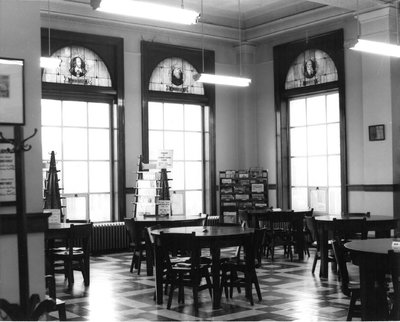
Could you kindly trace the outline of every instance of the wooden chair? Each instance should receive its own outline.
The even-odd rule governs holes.
[[[135,222],[134,218],[125,218],[124,221],[126,230],[128,234],[130,242],[130,246],[132,250],[132,258],[131,262],[130,271],[132,274],[134,266],[137,270],[138,275],[140,275],[141,268],[141,264],[142,260],[146,260],[144,254],[146,250],[145,233],[142,229],[142,226]]]
[[[272,212],[268,219],[267,224],[268,224],[267,229],[265,241],[266,255],[267,259],[270,253],[271,255],[271,259],[274,260],[275,248],[277,246],[284,246],[284,254],[289,257],[292,262],[293,258],[293,249],[295,245],[294,237],[293,224],[294,217],[293,216],[294,210],[289,210],[287,211],[280,211]]]
[[[81,271],[84,281],[84,286],[89,286],[90,282],[90,238],[92,230],[92,223],[77,225],[72,224],[68,232],[66,243],[67,247],[65,249],[61,249],[48,250],[47,255],[50,265],[50,272],[52,276],[55,272],[60,272],[64,273],[68,280],[69,287],[71,287],[74,282],[74,276],[73,271],[76,270]],[[61,261],[65,264],[59,270],[59,268],[55,262]]]
[[[355,303],[360,300],[360,287],[359,282],[350,279],[349,273],[348,273],[346,257],[347,257],[347,251],[343,244],[341,239],[337,238],[332,241],[332,246],[336,261],[339,268],[338,270],[340,277],[341,290],[344,295],[350,297],[350,302],[347,317],[347,321],[351,321],[353,317],[361,317],[361,306]]]
[[[240,294],[240,287],[246,287],[246,295],[249,300],[251,305],[254,305],[252,293],[252,285],[254,284],[259,301],[263,301],[255,267],[257,266],[255,262],[259,251],[262,247],[264,238],[266,232],[266,228],[262,228],[260,229],[256,229],[252,237],[250,248],[251,252],[249,258],[240,258],[240,251],[236,258],[221,263],[221,291],[225,289],[225,295],[228,299],[228,287],[230,292],[229,293],[231,299],[233,295],[233,289],[235,286]],[[247,261],[253,261],[249,266]],[[250,283],[246,282],[250,280]]]
[[[200,254],[201,250],[196,243],[195,236],[195,232],[188,234],[178,234],[168,233],[166,234],[161,231],[160,236],[160,246],[162,250],[165,262],[168,278],[170,283],[170,287],[167,308],[170,309],[171,307],[174,290],[178,287],[178,302],[184,303],[184,286],[191,287],[193,292],[194,306],[196,311],[198,308],[198,292],[202,290],[208,289],[211,297],[212,295],[212,286],[209,269],[210,269],[210,264],[202,264],[200,260]],[[184,253],[190,255],[189,259],[184,262],[180,261],[174,264],[174,259],[178,253]],[[207,284],[200,284],[203,277],[205,278]]]
[[[315,217],[311,216],[306,216],[305,219],[305,225],[307,230],[308,230],[311,240],[310,247],[316,248],[315,249],[315,253],[313,261],[312,270],[312,274],[314,274],[317,263],[321,258],[320,253],[320,245],[318,241],[318,234],[316,224]],[[333,263],[337,263],[336,262],[334,255],[328,255],[328,261]],[[332,241],[329,241],[328,244],[329,249],[332,250]]]
[[[54,301],[55,307],[58,312],[60,321],[66,321],[66,308],[65,301],[61,300],[56,297],[56,292],[55,279],[53,275],[46,275],[45,278],[46,283],[46,287],[48,291],[48,298]]]
[[[392,279],[393,289],[393,294],[390,294],[390,299],[392,303],[389,318],[389,320],[398,321],[400,320],[400,252],[394,252],[393,250],[389,250],[388,253],[390,269]]]
[[[352,239],[367,239],[368,233],[366,223],[366,218],[365,217],[354,219],[341,219],[333,218],[333,239],[340,239],[343,243],[348,241]]]

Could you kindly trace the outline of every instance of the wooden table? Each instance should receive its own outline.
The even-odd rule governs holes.
[[[259,228],[259,221],[267,221],[276,216],[283,213],[287,213],[293,226],[294,235],[295,243],[295,252],[298,253],[299,260],[304,260],[304,235],[303,231],[305,214],[308,212],[304,211],[280,210],[271,210],[267,209],[259,210],[251,210],[244,212],[245,220],[247,220],[249,227]]]
[[[320,268],[320,277],[327,278],[328,276],[328,239],[332,238],[333,232],[333,218],[340,220],[345,220],[360,219],[363,217],[356,216],[354,217],[350,216],[346,216],[342,217],[339,215],[336,216],[332,215],[325,215],[323,216],[315,216],[320,246],[320,253],[321,257]],[[391,229],[397,228],[398,223],[399,219],[388,216],[370,215],[372,216],[366,217],[366,225],[368,231],[375,231],[375,238],[390,237],[390,233]]]
[[[201,214],[203,215],[191,216],[174,215],[170,216],[136,216],[133,220],[139,225],[138,230],[143,232],[143,239],[145,232],[145,228],[157,225],[159,225],[163,228],[171,227],[194,226],[202,226],[205,219],[207,215]],[[153,258],[150,256],[146,256],[146,268],[148,277],[153,275]],[[150,255],[151,250],[147,248],[152,246],[146,244],[146,253]]]
[[[345,246],[350,252],[352,261],[355,265],[359,266],[360,276],[361,306],[362,320],[387,320],[389,312],[385,287],[385,274],[389,273],[388,250],[392,249],[391,245],[395,238],[384,238],[382,239],[376,239],[356,240],[346,243]]]
[[[250,238],[254,232],[254,228],[244,228],[237,226],[206,226],[207,231],[203,231],[203,227],[195,226],[192,227],[185,227],[167,228],[153,231],[152,234],[155,239],[155,251],[156,273],[156,296],[157,304],[163,304],[163,256],[160,245],[159,240],[160,231],[173,233],[180,233],[189,234],[195,231],[197,242],[201,248],[209,248],[212,259],[213,298],[213,309],[219,309],[221,300],[220,283],[220,248],[244,245],[245,256],[250,254],[249,249]],[[248,265],[254,265],[254,261],[249,260]]]

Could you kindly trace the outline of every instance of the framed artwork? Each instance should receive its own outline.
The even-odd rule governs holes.
[[[24,104],[24,60],[20,59],[0,58],[0,124],[9,125],[24,125],[25,121]]]
[[[380,125],[375,125],[369,126],[369,141],[376,141],[385,140],[385,128],[384,124],[378,124]]]
[[[14,205],[16,201],[16,190],[15,167],[15,154],[8,152],[8,148],[14,148],[11,144],[0,140],[0,203],[3,205]]]

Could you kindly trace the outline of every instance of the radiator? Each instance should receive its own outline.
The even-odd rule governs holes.
[[[129,249],[129,237],[126,230],[124,222],[111,222],[109,223],[94,223],[91,238],[91,250],[92,254],[101,253],[115,252],[120,251],[125,251]]]

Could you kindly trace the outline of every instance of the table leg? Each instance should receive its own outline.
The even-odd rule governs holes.
[[[212,269],[213,293],[213,309],[219,309],[220,307],[221,302],[220,281],[220,249],[219,247],[215,247],[211,246],[210,251],[212,258],[212,266],[211,271]]]
[[[296,244],[295,242],[296,247],[295,245],[299,258],[299,260],[303,260],[304,258],[304,253],[305,245],[304,241],[303,224],[303,218],[302,221],[297,223],[296,227],[294,228],[296,229],[295,236]]]
[[[147,272],[147,276],[153,276],[154,257],[154,256],[151,255],[154,254],[154,250],[152,249],[152,245],[147,245],[146,243],[146,262]]]
[[[162,251],[160,246],[155,245],[155,268],[156,274],[155,278],[156,286],[156,303],[162,306],[163,302],[163,258]]]
[[[328,231],[324,229],[319,229],[318,232],[319,240],[318,240],[320,251],[320,277],[324,278],[328,278]]]

